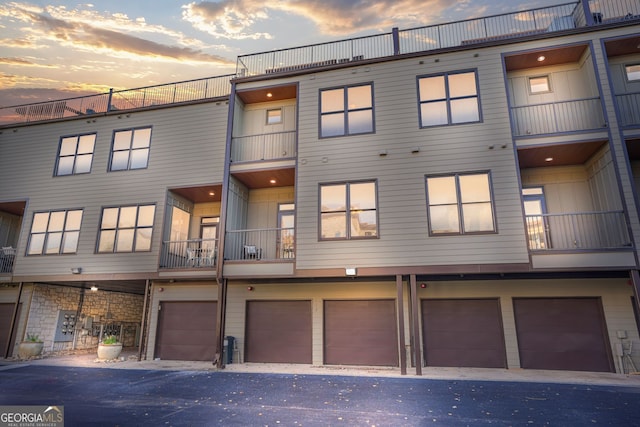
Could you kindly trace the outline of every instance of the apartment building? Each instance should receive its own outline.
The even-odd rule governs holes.
[[[640,125],[640,7],[635,1],[581,2],[572,3],[327,43],[240,56],[236,75],[0,110],[0,182],[0,242],[5,249],[0,276],[0,314],[7,357],[26,332],[40,334],[48,351],[95,347],[101,333],[116,332],[146,359],[210,360],[222,367],[225,363],[294,363],[320,365],[388,366],[420,375],[424,366],[442,366],[630,372],[640,363],[638,324],[639,159]]]

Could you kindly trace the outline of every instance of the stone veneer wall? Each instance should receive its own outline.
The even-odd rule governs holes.
[[[77,349],[85,349],[96,348],[98,343],[97,332],[101,323],[109,323],[122,324],[124,328],[123,343],[125,347],[137,346],[136,337],[142,317],[143,303],[143,296],[139,295],[102,291],[93,292],[86,289],[75,333],[75,342],[54,342],[56,328],[60,309],[77,311],[82,290],[78,288],[35,284],[33,292],[33,296],[27,323],[26,332],[38,335],[44,342],[44,353],[54,353]],[[90,330],[82,330],[81,326],[86,316],[92,316],[94,328]],[[107,316],[108,311],[112,316]]]

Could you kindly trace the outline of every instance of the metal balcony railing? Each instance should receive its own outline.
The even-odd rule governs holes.
[[[602,212],[565,213],[559,214],[526,215],[526,220],[529,244],[529,249],[533,251],[562,250],[591,250],[632,248],[631,242],[623,211],[607,211]]]
[[[0,273],[9,273],[13,272],[13,268],[16,254],[15,248],[9,247],[3,248],[0,251]]]
[[[624,20],[639,19],[640,17],[640,2],[637,0],[589,0],[589,8],[592,14],[594,24],[599,24]]]
[[[511,112],[513,135],[517,137],[531,135],[538,135],[601,129],[607,126],[599,96],[594,98],[512,107]]]
[[[228,96],[231,90],[230,81],[236,75],[219,76],[160,85],[115,91],[112,90],[108,93],[14,106],[0,108],[0,125],[43,121],[75,117],[89,117],[93,115],[119,111],[125,112],[129,110],[216,98]]]
[[[640,92],[616,95],[616,101],[618,106],[620,125],[622,127],[629,127],[640,126]]]
[[[203,268],[215,268],[217,260],[217,239],[189,239],[191,240],[171,241],[163,241],[159,267],[162,269],[180,269]]]
[[[241,162],[252,161],[273,160],[291,158],[295,157],[296,153],[296,131],[287,131],[283,132],[245,136],[232,138],[231,155],[231,161],[236,163]]]
[[[266,261],[279,260],[295,260],[294,228],[274,228],[272,229],[239,230],[227,231],[225,243],[225,260],[246,260],[255,261],[262,260]]]

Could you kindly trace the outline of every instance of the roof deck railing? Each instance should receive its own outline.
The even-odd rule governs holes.
[[[231,88],[230,79],[282,73],[361,61],[460,46],[472,46],[476,44],[522,37],[620,21],[640,21],[640,0],[580,0],[554,6],[531,9],[509,13],[403,30],[396,28],[388,33],[291,48],[238,56],[235,74],[186,81],[161,85],[115,91],[107,93],[0,108],[0,126],[103,114],[119,110],[128,110],[229,96]]]
[[[118,111],[123,111],[182,103],[228,96],[231,89],[230,81],[236,75],[230,74],[226,75],[185,81],[116,91],[112,90],[107,93],[42,102],[0,108],[0,125],[36,122],[74,117],[89,117],[94,115]]]
[[[623,20],[640,20],[640,2],[636,0],[581,0],[568,3],[442,24],[426,26],[403,30],[394,29],[389,33],[298,47],[238,56],[236,70],[238,77],[247,77],[309,69],[352,62],[434,50],[534,35],[553,32]]]

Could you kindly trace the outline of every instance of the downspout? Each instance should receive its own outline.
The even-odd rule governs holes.
[[[9,332],[6,345],[5,352],[5,359],[9,357],[11,348],[12,338],[15,330],[20,302],[23,289],[23,282],[19,282],[19,287],[17,299],[14,308]]]
[[[225,154],[224,174],[222,188],[220,220],[219,224],[218,257],[216,261],[216,280],[218,287],[217,315],[216,330],[216,343],[215,356],[213,363],[218,369],[223,369],[225,365],[223,357],[227,294],[227,281],[223,275],[227,209],[230,175],[230,162],[235,106],[236,92],[236,85],[234,81],[231,82],[231,91],[229,97],[229,108],[227,116],[227,124]]]

